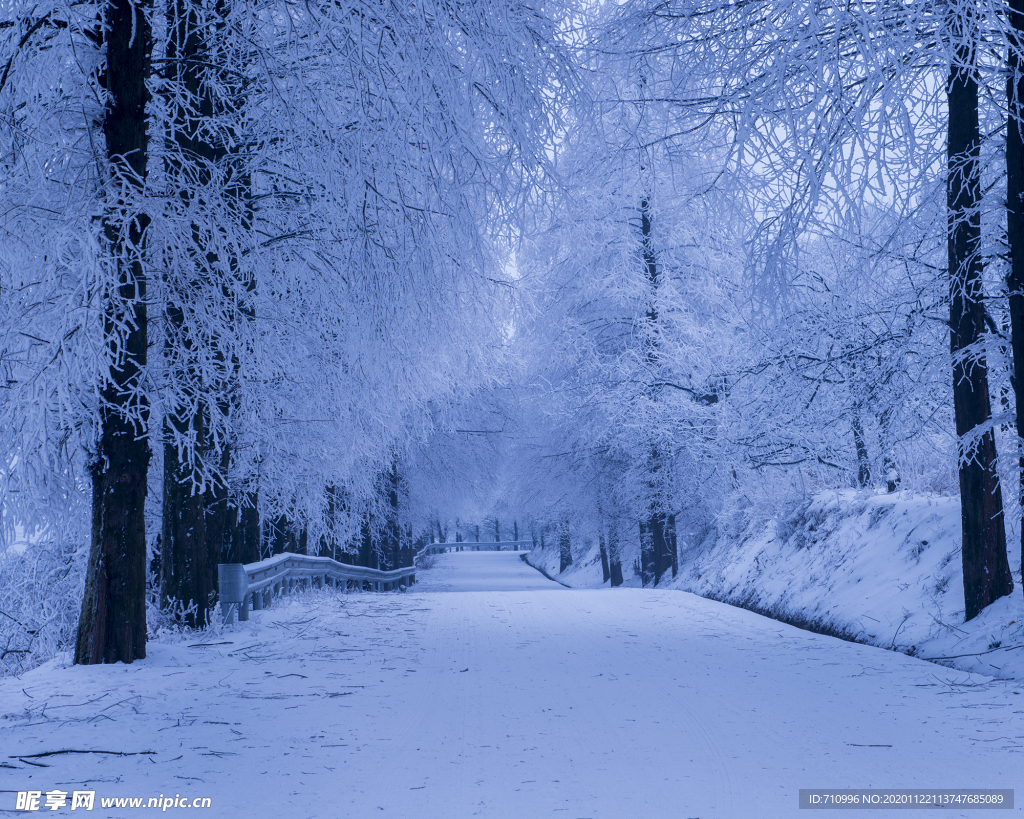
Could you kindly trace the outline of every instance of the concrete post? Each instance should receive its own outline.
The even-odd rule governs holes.
[[[224,623],[229,624],[233,622],[236,609],[238,609],[240,619],[247,619],[248,611],[242,618],[240,606],[248,597],[248,578],[243,564],[238,563],[234,564],[218,564],[218,576],[220,592],[220,604]]]

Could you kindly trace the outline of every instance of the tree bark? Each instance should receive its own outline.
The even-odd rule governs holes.
[[[564,518],[560,523],[559,528],[559,550],[560,566],[559,573],[564,572],[573,562],[571,547],[571,537],[568,518]]]
[[[1013,590],[1007,560],[1001,492],[996,471],[996,449],[992,429],[987,430],[973,446],[964,439],[990,420],[991,414],[986,361],[981,345],[984,328],[982,282],[980,205],[981,197],[979,154],[980,142],[977,74],[974,62],[974,21],[959,14],[951,20],[951,29],[956,40],[955,59],[947,79],[948,118],[947,179],[949,296],[950,308],[950,345],[953,358],[953,390],[955,419],[959,445],[959,478],[962,514],[962,555],[966,621],[973,618],[990,603]]]
[[[227,516],[225,488],[216,484],[204,491],[198,488],[195,474],[187,457],[183,462],[177,440],[187,440],[195,452],[185,454],[207,458],[205,415],[209,410],[215,385],[204,383],[195,360],[205,339],[194,337],[186,313],[188,300],[214,276],[212,261],[204,250],[203,227],[191,225],[192,246],[187,255],[190,270],[169,270],[165,278],[168,295],[165,350],[173,382],[181,392],[180,400],[170,405],[164,420],[163,558],[162,598],[165,606],[177,601],[193,610],[185,616],[188,626],[205,628],[217,564],[221,561]],[[202,78],[210,60],[197,7],[191,0],[172,0],[167,7],[166,73],[171,83],[167,100],[172,127],[167,154],[167,176],[187,213],[200,189],[209,183],[217,152],[208,135],[213,111],[212,93]]]
[[[386,539],[382,549],[386,564],[381,568],[392,569],[401,567],[401,531],[399,515],[401,480],[397,460],[392,462],[392,468],[385,476],[385,488],[387,495],[387,519],[383,534]]]
[[[1024,66],[1021,61],[1024,47],[1024,0],[1009,0],[1010,44],[1007,57],[1008,78],[1007,82],[1008,114],[1006,146],[1007,194],[1007,233],[1010,261],[1007,277],[1011,343],[1013,364],[1019,480],[1018,485],[1018,503],[1024,502],[1024,386],[1024,126],[1022,122],[1024,95]],[[1021,554],[1024,567],[1024,524],[1021,528]]]
[[[870,461],[860,412],[860,405],[854,405],[851,421],[858,466],[857,475],[857,484],[859,488],[865,488],[870,485],[871,479]]]
[[[641,557],[641,574],[643,586],[658,585],[664,572],[671,566],[665,531],[667,516],[663,508],[661,485],[663,478],[663,457],[658,447],[652,441],[648,456],[648,489],[650,496],[648,518],[640,523]],[[649,199],[645,196],[640,206],[642,250],[644,265],[648,282],[650,300],[646,317],[648,326],[644,337],[645,356],[653,380],[660,365],[660,352],[657,301],[660,279],[656,255],[654,251]],[[654,387],[650,387],[651,398],[656,400],[657,392]]]
[[[612,588],[623,585],[624,580],[621,565],[621,560],[619,544],[618,521],[613,518],[608,530],[608,551],[610,584]]]
[[[599,549],[602,568],[602,572],[603,582],[608,582],[610,578],[610,574],[609,563],[604,530],[602,525],[599,534]]]
[[[118,284],[107,295],[104,310],[104,331],[110,364],[109,378],[101,388],[100,433],[92,473],[93,493],[91,546],[75,652],[75,663],[130,662],[146,657],[146,565],[145,504],[150,453],[148,436],[149,406],[141,381],[147,358],[146,272],[143,263],[148,219],[132,201],[141,191],[147,177],[148,141],[146,113],[151,46],[150,4],[145,0],[109,0],[105,8],[106,65],[102,79],[108,95],[103,125],[110,176],[104,230]]]
[[[251,563],[261,560],[260,535],[261,530],[259,515],[256,503],[256,497],[252,495],[240,509],[231,508],[232,516],[237,515],[237,521],[230,527],[231,541],[231,552],[225,556],[224,562]]]
[[[668,558],[671,566],[672,578],[677,577],[678,571],[678,554],[676,528],[676,519],[674,514],[669,514],[666,529],[666,542],[669,552]]]
[[[183,478],[183,471],[176,445],[167,442],[164,447],[164,478],[162,518],[161,559],[161,606],[170,611],[176,611],[176,604],[181,604],[185,623],[192,628],[204,628],[208,622],[208,602],[211,586],[209,582],[210,568],[208,564],[204,494],[194,490],[190,480]]]

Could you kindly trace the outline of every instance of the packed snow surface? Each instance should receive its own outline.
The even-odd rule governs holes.
[[[151,643],[147,659],[132,665],[69,667],[61,659],[0,683],[0,809],[13,812],[17,790],[96,790],[95,816],[133,816],[137,811],[101,808],[101,797],[211,797],[210,816],[453,819],[460,817],[610,817],[730,819],[797,817],[799,788],[1017,788],[1018,805],[1024,798],[1024,693],[1020,683],[949,669],[883,649],[820,636],[678,590],[566,590],[529,569],[512,553],[462,553],[439,556],[413,592],[341,594],[328,590],[296,595],[230,629]],[[974,816],[972,811],[944,810],[942,816]],[[114,753],[38,754],[70,750]]]
[[[521,553],[476,552],[437,555],[427,559],[440,569],[423,571],[418,576],[419,583],[416,587],[417,592],[479,592],[546,591],[564,589],[563,585],[551,581],[538,571],[517,558]]]

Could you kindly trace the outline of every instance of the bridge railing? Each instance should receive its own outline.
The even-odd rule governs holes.
[[[225,624],[233,623],[236,613],[240,621],[248,620],[250,605],[254,611],[269,607],[274,596],[291,592],[298,585],[318,581],[321,587],[343,583],[347,591],[350,583],[369,584],[371,590],[386,591],[415,583],[416,566],[385,571],[340,563],[330,558],[288,553],[283,553],[255,563],[247,564],[219,564],[218,569],[222,618]]]
[[[449,542],[429,544],[417,553],[417,557],[428,555],[440,554],[453,551],[503,551],[508,550],[515,551],[524,546],[532,548],[533,544],[532,540],[519,540],[515,541],[489,542]]]

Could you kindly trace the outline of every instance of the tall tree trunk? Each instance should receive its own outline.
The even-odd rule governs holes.
[[[184,622],[191,627],[204,628],[208,621],[209,572],[204,505],[204,494],[193,487],[191,480],[183,476],[183,468],[175,445],[169,441],[164,447],[164,469],[161,550],[161,607],[173,613],[179,603],[183,608]],[[166,418],[165,423],[174,423]]]
[[[559,526],[559,550],[560,566],[559,573],[564,572],[573,562],[571,547],[571,537],[568,517],[562,519]]]
[[[1024,501],[1024,385],[1024,122],[1024,52],[1024,0],[1009,0],[1010,45],[1007,57],[1008,78],[1007,82],[1008,114],[1006,146],[1007,192],[1007,232],[1010,260],[1007,280],[1013,365],[1019,476],[1018,489],[1018,503]],[[1021,554],[1024,567],[1024,522],[1021,526]]]
[[[214,386],[203,382],[196,359],[205,340],[195,337],[186,313],[189,301],[215,274],[203,246],[204,228],[194,223],[190,229],[192,245],[185,257],[190,269],[167,271],[166,355],[174,386],[182,392],[178,402],[169,405],[164,421],[164,458],[162,594],[165,605],[177,601],[194,610],[185,618],[191,627],[205,627],[216,565],[220,560],[226,520],[226,493],[215,485],[205,491],[198,488],[190,458],[182,462],[178,441],[186,440],[195,452],[185,453],[205,460],[207,447],[205,418]],[[212,95],[202,76],[210,61],[199,9],[192,0],[170,0],[167,7],[166,73],[169,81],[167,98],[172,128],[167,154],[167,176],[180,201],[183,212],[188,212],[204,187],[209,184],[217,152],[209,137],[213,110]]]
[[[656,585],[670,564],[665,536],[666,514],[663,509],[661,486],[663,479],[663,455],[653,442],[649,447],[648,466],[649,515],[640,525],[641,557],[641,572],[643,586]],[[644,338],[645,356],[653,381],[660,366],[660,351],[657,300],[660,283],[660,277],[656,255],[654,251],[649,199],[645,196],[641,203],[641,233],[643,260],[648,281],[650,301],[646,318],[648,324]],[[657,388],[652,385],[649,390],[652,400],[657,400]]]
[[[649,520],[642,520],[639,525],[640,547],[640,553],[639,560],[641,581],[643,588],[649,586],[653,579],[654,566],[653,549],[653,536],[651,532]]]
[[[385,489],[387,497],[387,519],[383,534],[385,541],[382,550],[386,562],[385,569],[393,569],[401,566],[401,530],[399,517],[400,495],[400,488],[401,480],[397,460],[393,460],[391,469],[385,476]]]
[[[260,561],[261,554],[260,534],[261,530],[258,510],[255,505],[255,497],[252,497],[253,505],[244,504],[240,510],[232,508],[231,515],[237,515],[237,522],[230,527],[231,543],[231,550],[229,554],[225,555],[224,562],[233,562],[245,564]]]
[[[860,411],[860,404],[854,404],[853,413],[851,420],[851,424],[854,440],[858,466],[857,477],[857,486],[864,489],[870,485],[871,479],[870,461]]]
[[[618,520],[612,518],[608,531],[609,574],[610,584],[613,588],[622,585],[624,581],[621,564],[621,558],[619,544]]]
[[[371,518],[367,514],[362,523],[360,533],[360,544],[358,552],[359,560],[359,565],[370,568],[379,568],[376,549],[375,549],[372,537]]]
[[[957,14],[951,21],[951,29],[956,40],[955,59],[947,79],[948,123],[947,205],[948,209],[948,261],[950,305],[950,342],[953,359],[953,388],[956,429],[959,440],[959,478],[962,513],[962,554],[966,620],[970,620],[990,603],[1013,590],[1007,560],[1001,492],[996,471],[996,452],[993,432],[989,429],[975,445],[965,444],[965,438],[991,419],[986,360],[981,345],[984,326],[980,248],[980,205],[981,195],[979,153],[980,142],[977,73],[974,63],[975,21]]]
[[[602,573],[603,583],[609,581],[610,577],[610,573],[607,549],[606,544],[605,533],[602,525],[599,531],[599,551],[602,569]]]
[[[287,515],[280,515],[268,523],[267,539],[270,545],[270,550],[273,555],[284,553],[297,553],[299,547],[294,526]]]
[[[676,519],[674,514],[670,514],[667,519],[666,534],[666,543],[668,550],[668,560],[671,567],[672,577],[675,578],[678,573],[678,554],[676,528]]]
[[[208,48],[207,71],[217,71],[216,92],[208,83],[204,90],[202,113],[227,125],[228,137],[209,140],[210,163],[222,173],[228,223],[238,227],[243,238],[250,233],[253,225],[252,181],[248,163],[247,135],[239,128],[246,101],[240,79],[238,55],[225,47],[234,33],[245,43],[247,32],[230,32],[228,22],[231,4],[228,0],[215,0],[215,48]],[[207,494],[207,523],[210,550],[211,588],[217,581],[216,562],[229,562],[229,554],[239,554],[242,563],[256,562],[260,557],[258,500],[257,492],[231,485],[232,463],[237,432],[232,427],[232,413],[239,409],[241,367],[237,352],[229,358],[218,350],[217,359],[221,372],[215,409],[223,423],[226,433],[221,443],[220,473]],[[222,288],[226,303],[232,305],[232,323],[253,322],[256,315],[251,301],[256,289],[255,277],[241,268],[240,261],[243,249],[229,242],[228,275],[224,276]],[[212,253],[207,250],[206,261],[209,268],[224,270]]]
[[[146,272],[143,263],[148,219],[135,204],[147,177],[148,143],[146,109],[151,47],[150,3],[146,0],[109,0],[105,7],[106,66],[102,77],[108,96],[103,125],[110,174],[104,230],[118,284],[106,295],[104,329],[110,366],[109,379],[102,386],[98,448],[92,468],[93,499],[90,553],[75,652],[75,663],[130,662],[146,657],[146,563],[145,504],[150,453],[148,436],[149,406],[140,382],[147,358]]]

